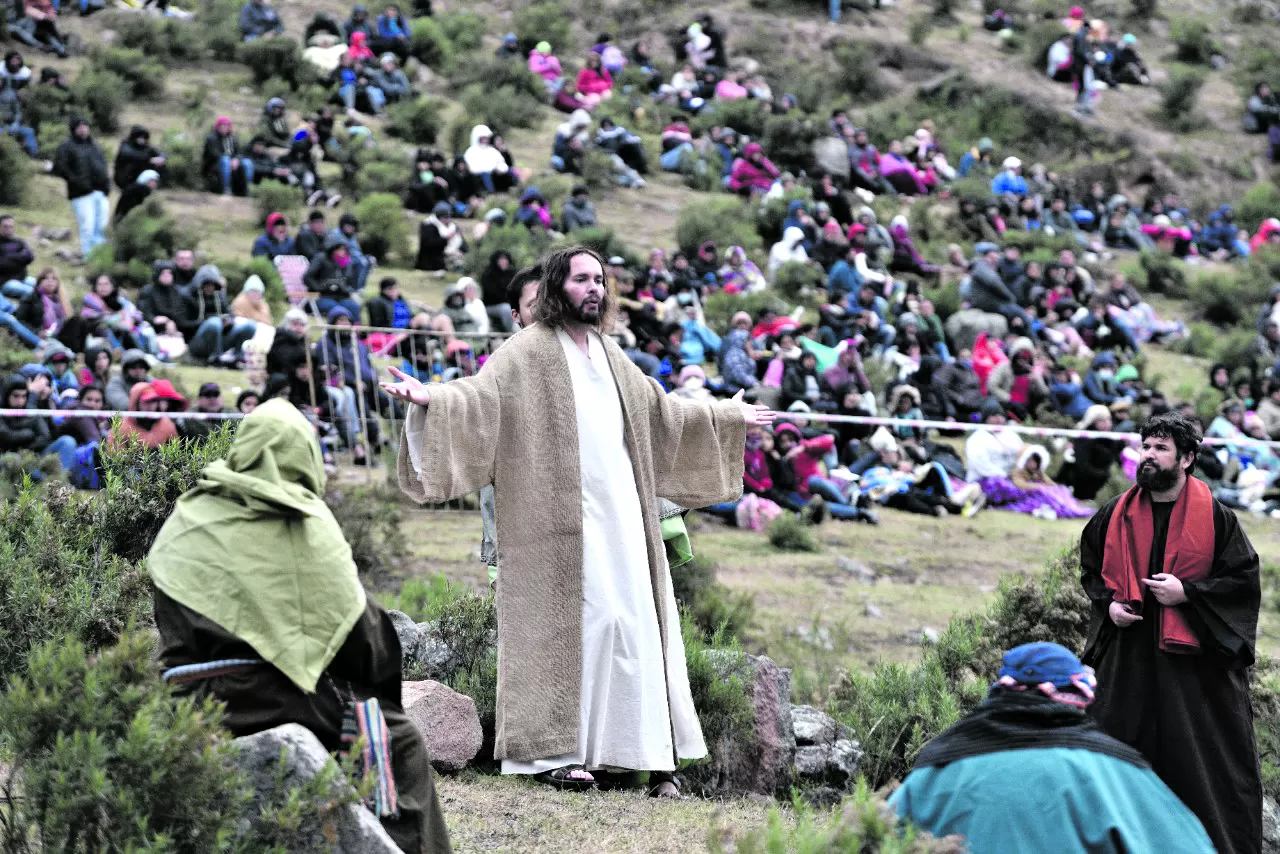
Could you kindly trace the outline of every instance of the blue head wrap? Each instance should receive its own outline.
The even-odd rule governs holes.
[[[1056,701],[1083,708],[1093,701],[1096,682],[1092,669],[1082,664],[1077,656],[1059,644],[1047,642],[1036,642],[1022,645],[1006,652],[993,689],[1006,688],[1017,690],[1037,689]]]

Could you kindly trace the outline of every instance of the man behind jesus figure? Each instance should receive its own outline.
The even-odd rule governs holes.
[[[596,772],[649,771],[654,795],[679,796],[673,772],[678,760],[707,754],[689,687],[679,623],[654,495],[691,509],[738,498],[741,492],[746,428],[771,423],[773,412],[736,399],[705,404],[667,395],[657,382],[646,377],[602,331],[610,325],[614,302],[605,285],[602,258],[585,247],[570,247],[547,256],[532,323],[507,341],[476,376],[428,386],[392,369],[397,381],[382,384],[392,396],[411,403],[398,460],[401,487],[416,501],[448,501],[494,483],[498,552],[498,675],[495,754],[508,774],[533,774],[559,788],[591,786]]]
[[[1142,447],[1136,485],[1100,509],[1083,531],[1080,551],[1083,588],[1095,607],[1083,661],[1097,670],[1097,699],[1089,711],[1109,735],[1139,750],[1170,789],[1196,814],[1219,852],[1237,854],[1262,850],[1262,790],[1252,720],[1248,668],[1253,663],[1260,598],[1260,561],[1234,514],[1217,501],[1203,482],[1191,476],[1200,440],[1198,426],[1177,412],[1151,417],[1140,430]]]

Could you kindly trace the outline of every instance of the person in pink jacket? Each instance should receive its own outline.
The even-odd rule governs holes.
[[[577,78],[577,89],[591,109],[602,101],[612,96],[612,77],[602,64],[601,55],[592,52],[587,54],[585,65],[580,72]]]
[[[559,90],[564,81],[563,72],[558,58],[551,53],[551,44],[546,41],[540,41],[529,54],[528,63],[528,69],[542,78],[549,94],[553,94]]]
[[[734,161],[729,179],[729,187],[732,191],[745,195],[763,194],[768,191],[780,174],[778,168],[764,156],[763,150],[758,143],[752,142],[744,148],[742,156]]]

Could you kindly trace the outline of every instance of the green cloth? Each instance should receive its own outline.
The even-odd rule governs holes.
[[[322,499],[325,481],[322,457],[312,426],[290,403],[277,399],[260,405],[240,423],[227,460],[211,463],[195,487],[182,496],[149,553],[148,564],[155,585],[172,599],[206,617],[248,644],[304,691],[310,693],[365,609],[366,597],[341,529]]]
[[[825,371],[836,364],[839,354],[835,348],[828,347],[815,340],[805,337],[800,337],[796,340],[804,350],[814,354],[817,360],[817,370],[819,374],[825,373]]]
[[[693,557],[692,549],[684,518],[681,514],[661,519],[660,530],[666,551],[669,567],[673,569],[688,563]]]

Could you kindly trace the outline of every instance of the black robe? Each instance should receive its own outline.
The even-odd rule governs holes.
[[[1097,511],[1081,535],[1082,586],[1095,607],[1082,660],[1097,669],[1097,698],[1089,711],[1107,733],[1139,750],[1151,763],[1154,771],[1200,820],[1220,853],[1233,854],[1260,852],[1262,842],[1262,788],[1254,735],[1248,669],[1253,664],[1260,597],[1260,561],[1234,514],[1214,499],[1215,560],[1207,578],[1183,584],[1188,600],[1181,608],[1202,646],[1199,655],[1173,654],[1159,650],[1159,605],[1148,591],[1142,605],[1143,620],[1120,630],[1106,612],[1113,597],[1100,576],[1106,535],[1118,498]],[[1154,538],[1147,576],[1163,572],[1165,545],[1173,503],[1153,504]]]

